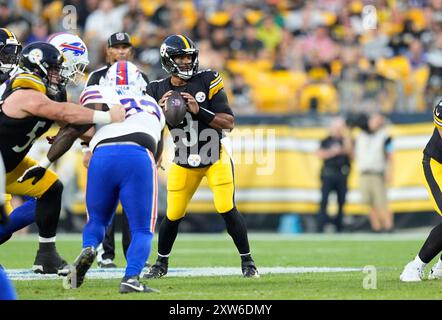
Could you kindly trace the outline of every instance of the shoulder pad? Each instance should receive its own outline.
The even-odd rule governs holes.
[[[45,94],[46,94],[46,87],[43,81],[39,76],[29,73],[20,73],[13,78],[11,82],[11,86],[12,90],[20,89],[31,89],[36,90]]]
[[[210,70],[206,70],[206,76],[210,82],[209,83],[209,90],[208,99],[211,100],[214,95],[218,92],[224,88],[223,80],[220,74],[218,72],[208,69]]]

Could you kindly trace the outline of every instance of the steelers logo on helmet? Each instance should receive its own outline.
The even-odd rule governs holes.
[[[164,43],[163,43],[160,48],[160,56],[163,57],[167,54],[166,53],[167,45]]]
[[[29,52],[28,58],[30,62],[38,64],[43,58],[43,53],[40,49],[36,48]]]

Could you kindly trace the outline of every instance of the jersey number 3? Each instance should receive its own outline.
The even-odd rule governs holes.
[[[44,128],[46,124],[46,122],[42,121],[38,121],[31,131],[26,136],[30,137],[29,138],[27,142],[22,146],[21,147],[17,145],[12,148],[13,151],[17,153],[19,153],[25,150],[29,145],[33,143],[37,136],[37,134],[36,134],[39,128]]]

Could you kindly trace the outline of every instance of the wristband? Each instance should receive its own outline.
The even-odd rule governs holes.
[[[90,150],[89,146],[82,146],[81,152],[84,154],[90,152]]]
[[[44,168],[46,169],[53,163],[46,157],[38,163],[39,166]]]
[[[98,124],[107,124],[111,123],[111,117],[109,112],[95,110],[93,116],[93,123]]]
[[[196,114],[197,118],[203,121],[208,124],[214,119],[215,115],[216,114],[204,108],[200,107],[199,110],[200,111]]]

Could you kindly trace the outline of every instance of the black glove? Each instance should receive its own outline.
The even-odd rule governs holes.
[[[17,179],[17,182],[21,183],[25,182],[25,181],[33,178],[32,185],[34,185],[43,177],[46,172],[46,168],[42,167],[38,165],[34,165],[26,170],[21,177]]]
[[[8,219],[8,214],[7,216],[6,211],[4,205],[2,205],[4,204],[0,205],[0,225],[5,225],[7,223]]]

